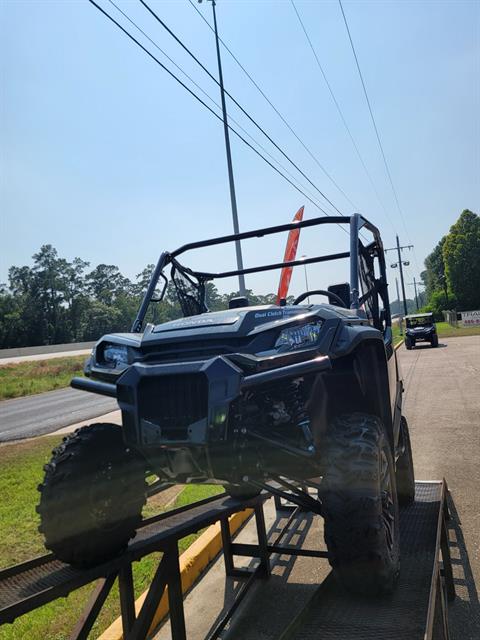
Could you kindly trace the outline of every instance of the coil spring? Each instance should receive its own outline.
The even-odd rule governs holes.
[[[301,382],[299,381],[288,382],[284,391],[284,395],[285,403],[292,417],[292,421],[298,425],[300,425],[305,422],[309,422],[309,416],[305,409],[305,406],[300,387]]]

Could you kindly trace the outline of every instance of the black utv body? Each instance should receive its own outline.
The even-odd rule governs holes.
[[[425,313],[410,315],[405,317],[406,326],[405,337],[405,344],[407,351],[415,347],[416,342],[422,341],[430,343],[432,347],[438,347],[438,336],[436,326],[433,317],[433,313]]]
[[[100,423],[78,430],[55,451],[42,485],[39,510],[47,547],[65,561],[85,567],[121,552],[138,525],[145,498],[145,475],[156,474],[161,483],[219,483],[235,498],[245,498],[266,490],[318,511],[325,518],[325,537],[332,566],[343,583],[352,590],[383,592],[392,590],[399,572],[398,501],[409,502],[414,498],[413,464],[407,424],[402,415],[402,382],[393,345],[383,247],[377,228],[358,215],[320,218],[185,245],[173,253],[162,253],[130,333],[106,335],[99,340],[86,367],[87,378],[74,378],[72,387],[117,398],[122,414],[123,427]],[[350,230],[350,250],[335,254],[220,273],[208,273],[189,270],[177,258],[192,249],[326,224],[340,224]],[[205,301],[205,283],[217,278],[339,259],[350,259],[350,283],[306,291],[291,305],[248,306],[247,300],[232,299],[229,310],[209,313]],[[167,280],[165,269],[170,265],[172,283],[186,317],[159,325],[143,324],[149,304],[163,296]],[[314,294],[327,297],[324,303],[305,304]],[[372,236],[365,244],[359,232]],[[157,294],[159,281],[163,282],[163,292]]]

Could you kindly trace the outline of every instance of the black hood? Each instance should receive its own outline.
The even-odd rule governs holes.
[[[283,326],[298,322],[318,319],[325,320],[346,320],[354,325],[362,320],[351,310],[324,304],[322,305],[294,305],[282,307],[273,305],[249,307],[201,314],[171,321],[156,325],[148,325],[143,333],[121,333],[105,335],[99,342],[108,341],[148,350],[157,346],[178,344],[185,347],[187,342],[195,342],[200,344],[204,342],[224,340],[244,343],[271,332],[276,332]]]
[[[280,307],[273,305],[242,308],[208,313],[175,320],[157,325],[143,335],[142,346],[161,341],[183,341],[202,338],[206,340],[210,338],[233,337],[240,338],[250,336],[279,327],[294,321],[318,317],[323,319],[345,317],[353,319],[359,319],[349,310],[329,305],[309,305]]]

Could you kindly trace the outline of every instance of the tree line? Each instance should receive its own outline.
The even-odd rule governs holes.
[[[441,238],[439,242],[425,260],[425,269],[421,275],[425,288],[427,302],[421,311],[433,311],[438,320],[442,319],[442,310],[452,310],[463,311],[480,309],[480,216],[466,209],[452,226],[447,234]]]
[[[60,257],[53,245],[44,245],[33,257],[33,266],[12,266],[8,273],[8,284],[0,285],[0,348],[92,341],[109,332],[129,331],[154,267],[151,263],[132,280],[124,276],[116,265],[99,264],[91,270],[89,263],[77,257],[72,262]],[[464,210],[457,221],[426,258],[425,269],[421,274],[425,287],[426,304],[421,311],[433,311],[440,320],[443,309],[469,310],[480,309],[480,217],[469,210]],[[162,305],[151,304],[147,320],[159,323],[177,318],[182,315],[175,293],[170,283]],[[220,294],[213,283],[207,283],[207,306],[213,311],[227,308],[229,300],[239,293]],[[247,293],[251,304],[271,304],[275,302],[276,294],[256,295],[250,289]]]
[[[33,266],[12,266],[8,273],[8,285],[0,283],[0,348],[43,345],[98,340],[104,333],[129,331],[154,268],[153,264],[147,265],[133,281],[123,275],[116,265],[99,264],[91,270],[89,263],[79,258],[69,261],[59,256],[57,250],[51,245],[43,245],[33,257]],[[151,304],[147,319],[158,323],[178,318],[182,313],[174,291],[170,284],[162,304]],[[239,293],[220,294],[213,283],[207,283],[207,305],[211,311],[228,308],[228,301]],[[272,304],[275,299],[275,294],[255,295],[249,289],[247,293],[251,304]]]

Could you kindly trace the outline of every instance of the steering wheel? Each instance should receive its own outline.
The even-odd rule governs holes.
[[[307,291],[296,298],[293,303],[294,305],[298,305],[311,295],[323,295],[333,299],[339,304],[336,305],[341,307],[346,308],[346,306],[344,302],[339,296],[332,292],[327,291],[318,289],[318,290]]]

